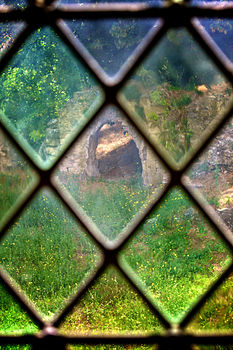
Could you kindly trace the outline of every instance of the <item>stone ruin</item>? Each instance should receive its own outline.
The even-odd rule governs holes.
[[[127,121],[117,109],[113,107],[106,107],[103,111],[87,128],[76,144],[62,162],[60,166],[60,171],[67,171],[84,177],[107,178],[111,179],[118,178],[131,177],[137,175],[141,175],[145,185],[154,184],[164,181],[158,161],[150,147],[143,140],[136,131],[134,127],[130,125]],[[106,133],[113,137],[114,132],[116,137],[111,144],[111,138],[106,137]],[[105,137],[105,145],[102,144],[102,152],[100,148],[100,140]]]

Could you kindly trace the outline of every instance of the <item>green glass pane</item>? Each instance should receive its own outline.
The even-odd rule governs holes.
[[[14,299],[5,289],[1,284],[0,287],[0,334],[12,334],[33,333],[38,331],[38,327],[36,326],[27,314],[21,307]]]
[[[13,145],[7,138],[2,129],[0,127],[0,199],[0,228],[4,223],[4,222],[10,215],[15,208],[19,205],[21,201],[27,194],[35,185],[38,180],[38,177],[35,172],[27,163],[21,154],[17,151]]]
[[[117,19],[111,20],[101,19],[92,21],[74,20],[66,21],[66,23],[76,38],[78,38],[89,52],[97,61],[104,71],[110,76],[114,76],[121,68],[123,64],[130,61],[130,57],[152,27],[156,27],[156,21],[149,19],[140,20],[136,19]]]
[[[76,203],[78,203],[84,212],[94,223],[107,240],[114,240],[119,237],[122,231],[142,212],[161,194],[168,180],[168,173],[161,164],[156,156],[149,146],[138,133],[135,128],[131,125],[120,111],[114,107],[108,107],[101,114],[89,127],[60,164],[54,180],[59,188],[69,194]]]
[[[163,155],[174,168],[181,168],[192,154],[193,150],[200,146],[203,139],[212,132],[223,116],[226,110],[232,102],[231,94],[232,90],[231,84],[227,81],[185,29],[174,29],[168,31],[139,68],[135,72],[122,90],[118,97],[121,103],[127,111],[144,130],[147,136],[160,150]]]
[[[15,39],[24,27],[24,24],[20,22],[8,22],[4,23],[0,23],[0,57],[5,53],[7,49],[11,46]],[[0,2],[0,7],[1,5],[1,0]]]
[[[92,241],[87,235],[79,224],[77,223],[64,206],[52,192],[48,190],[43,190],[32,201],[3,238],[1,243],[0,256],[2,266],[25,294],[36,308],[41,312],[44,318],[49,319],[65,305],[70,297],[76,292],[85,281],[88,276],[96,270],[101,258],[100,253]]]
[[[109,267],[106,271],[98,280],[96,284],[91,288],[87,292],[81,299],[71,314],[67,316],[60,327],[60,331],[64,334],[118,334],[147,334],[153,332],[161,332],[163,329],[161,324],[134,290],[124,279],[115,267]]]
[[[180,321],[192,306],[225,269],[229,264],[232,259],[226,245],[222,242],[213,229],[184,192],[178,188],[173,188],[164,199],[161,203],[149,216],[139,228],[136,233],[125,247],[121,254],[121,262],[129,272],[134,273],[135,279],[161,310],[167,318],[174,322]]]
[[[227,57],[228,57],[231,62],[233,62],[233,50],[232,46],[233,34],[233,20],[231,19],[216,18],[218,19],[209,18],[211,19],[199,19],[200,25],[201,25],[200,29],[202,30],[204,29]]]
[[[51,165],[72,135],[83,127],[91,117],[103,99],[102,93],[88,70],[82,65],[53,31],[48,27],[36,31],[31,35],[22,48],[14,57],[0,77],[0,103],[2,110],[1,119],[19,141],[24,148],[38,165],[45,168]]]
[[[187,328],[188,331],[202,332],[203,331],[223,332],[228,332],[228,333],[232,331],[233,313],[232,307],[233,299],[233,276],[231,275],[228,279],[223,282],[206,302],[193,319],[189,324]]]
[[[225,125],[221,132],[217,134],[209,146],[193,164],[183,178],[184,182],[197,197],[203,196],[206,201],[206,209],[210,204],[214,211],[224,222],[229,229],[233,232],[233,159],[232,155],[233,143],[233,120],[231,117]]]

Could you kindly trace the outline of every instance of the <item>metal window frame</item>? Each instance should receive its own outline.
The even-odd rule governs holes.
[[[105,101],[95,114],[80,132],[76,134],[73,140],[49,170],[41,170],[31,159],[1,122],[0,125],[13,145],[20,150],[26,160],[40,176],[40,181],[26,198],[22,200],[21,206],[15,210],[2,229],[1,236],[4,235],[16,218],[39,190],[44,186],[50,186],[73,214],[83,225],[102,250],[104,258],[102,264],[97,272],[77,294],[72,301],[53,322],[49,323],[44,321],[39,314],[29,305],[27,301],[10,283],[3,270],[0,270],[0,280],[9,292],[29,314],[41,330],[36,334],[10,335],[0,335],[0,346],[6,344],[31,344],[34,349],[48,348],[65,349],[66,344],[94,345],[101,344],[119,344],[123,345],[158,344],[160,349],[191,349],[192,344],[201,344],[212,345],[221,344],[226,345],[226,350],[233,342],[233,333],[205,332],[198,334],[187,332],[183,329],[194,315],[217,288],[233,272],[233,263],[205,293],[179,325],[175,325],[167,321],[135,283],[129,274],[118,264],[118,254],[125,243],[132,235],[151,210],[155,208],[172,187],[178,185],[187,193],[200,210],[211,222],[214,227],[233,253],[233,237],[210,215],[182,181],[182,175],[205,149],[233,114],[233,103],[214,131],[202,144],[192,157],[182,169],[176,170],[164,159],[159,150],[147,139],[161,161],[167,168],[171,175],[171,179],[166,189],[154,204],[135,223],[133,228],[120,244],[109,247],[102,244],[88,228],[88,223],[70,207],[69,202],[64,195],[57,190],[51,179],[53,171],[59,162],[95,118],[109,103],[114,104],[123,112],[136,128],[142,137],[146,138],[145,131],[137,126],[130,116],[117,101],[116,94],[132,73],[136,69],[146,56],[159,41],[169,28],[180,27],[186,27],[198,43],[226,77],[233,85],[233,66],[220,52],[208,37],[200,33],[194,19],[207,17],[212,18],[233,18],[233,2],[226,3],[224,7],[217,7],[213,5],[199,7],[190,5],[189,0],[178,3],[174,0],[162,7],[145,3],[108,3],[73,5],[61,5],[57,6],[45,1],[35,0],[35,2],[30,2],[25,9],[16,9],[9,6],[0,9],[0,22],[13,21],[24,21],[27,25],[0,61],[0,73],[3,71],[9,61],[33,31],[42,26],[50,25],[62,39],[71,49],[79,60],[89,69],[102,87],[106,96]],[[103,335],[97,336],[71,336],[58,334],[58,326],[83,294],[93,285],[109,264],[115,265],[147,304],[154,314],[160,319],[166,330],[163,334],[154,333],[148,336],[124,336],[120,335],[112,336]],[[93,20],[103,18],[139,18],[162,19],[159,28],[150,32],[145,39],[134,57],[133,63],[114,77],[110,78],[101,71],[90,55],[83,51],[82,44],[72,38],[62,22],[63,19],[74,19],[77,18]]]

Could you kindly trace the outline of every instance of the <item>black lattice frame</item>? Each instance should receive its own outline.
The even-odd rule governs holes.
[[[225,344],[227,350],[233,347],[233,333],[207,333],[197,334],[184,331],[184,328],[194,315],[222,282],[229,276],[233,269],[233,262],[227,269],[194,306],[178,326],[167,321],[133,281],[130,275],[118,264],[118,253],[143,220],[173,186],[178,185],[186,191],[197,206],[210,221],[221,237],[233,252],[233,237],[206,211],[201,202],[194,197],[187,186],[182,183],[182,175],[208,145],[233,114],[233,104],[212,134],[202,143],[193,156],[181,170],[174,170],[162,156],[159,149],[148,141],[161,161],[170,170],[171,180],[163,193],[158,199],[143,215],[135,224],[123,241],[117,245],[110,247],[103,245],[88,228],[88,224],[82,216],[73,211],[64,195],[58,191],[51,180],[51,176],[58,163],[88,126],[108,103],[115,104],[131,121],[141,135],[145,136],[144,130],[139,128],[117,101],[116,94],[133,72],[170,27],[186,27],[192,35],[227,78],[233,85],[233,66],[215,46],[208,36],[204,36],[199,30],[194,18],[233,18],[233,3],[227,3],[221,8],[212,5],[203,7],[191,6],[188,1],[178,2],[174,0],[162,7],[140,3],[102,3],[98,4],[66,5],[56,6],[45,1],[36,0],[23,9],[14,9],[10,7],[0,8],[0,22],[11,21],[25,21],[27,25],[0,61],[0,71],[1,73],[11,58],[34,30],[45,25],[50,25],[71,49],[79,60],[87,66],[102,87],[105,93],[105,101],[84,128],[76,134],[73,140],[49,170],[42,170],[37,167],[1,122],[0,125],[10,140],[22,153],[30,165],[36,170],[40,177],[39,183],[22,202],[20,208],[15,210],[4,226],[1,236],[5,233],[25,206],[44,185],[50,186],[78,219],[102,250],[104,257],[102,265],[95,274],[77,294],[72,301],[53,322],[47,323],[41,317],[29,304],[10,283],[3,270],[0,270],[0,280],[7,289],[28,313],[40,328],[38,333],[31,335],[0,335],[0,344],[30,344],[36,349],[52,348],[57,349],[64,349],[67,344],[83,344],[87,345],[106,344],[120,344],[124,345],[133,344],[158,344],[160,349],[190,349],[192,344]],[[147,336],[124,336],[120,335],[112,336],[67,336],[58,334],[57,328],[64,318],[71,310],[78,300],[103,272],[109,264],[114,264],[143,299],[149,307],[165,326],[166,330],[163,334],[154,334]],[[161,19],[159,27],[155,30],[151,30],[144,40],[130,65],[117,74],[115,78],[110,78],[101,72],[97,63],[90,55],[83,51],[82,44],[71,37],[61,19],[85,19],[120,18],[136,18]]]

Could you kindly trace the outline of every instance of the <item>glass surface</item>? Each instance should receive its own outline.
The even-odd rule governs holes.
[[[16,8],[22,8],[26,6],[27,5],[27,1],[25,0],[0,0],[0,10],[1,8],[1,7],[8,6],[12,6]]]
[[[122,105],[133,118],[137,124],[141,126],[147,136],[161,151],[164,157],[176,168],[180,168],[192,154],[193,150],[200,146],[203,139],[212,131],[232,102],[232,87],[214,65],[185,29],[174,29],[168,31],[148,57],[125,85],[118,97]]]
[[[37,332],[38,328],[33,322],[27,314],[8,292],[6,290],[1,284],[0,287],[0,334],[15,334],[30,333]]]
[[[189,324],[187,328],[188,331],[202,332],[203,331],[213,331],[214,333],[218,332],[228,332],[232,331],[232,317],[233,289],[233,276],[231,275],[228,279],[223,282],[213,294],[206,302],[193,319]]]
[[[233,118],[231,118],[225,125],[221,132],[214,139],[203,153],[193,164],[183,178],[184,183],[188,186],[197,197],[203,196],[207,202],[206,207],[208,210],[208,205],[211,205],[215,212],[222,219],[229,229],[233,232],[233,159],[232,155],[233,145]]]
[[[7,50],[12,44],[13,43],[15,39],[22,30],[24,28],[24,24],[20,22],[15,23],[13,22],[8,22],[6,23],[0,23],[0,58]],[[0,2],[0,10],[1,8],[1,0]]]
[[[119,238],[122,231],[127,228],[134,218],[138,217],[152,202],[156,200],[164,189],[168,180],[168,174],[151,149],[120,111],[113,106],[109,106],[96,118],[60,164],[54,179],[56,186],[67,193],[75,201],[73,207],[78,204],[106,238],[111,241]]]
[[[148,334],[154,332],[161,332],[163,329],[159,321],[152,313],[148,307],[129,284],[124,279],[115,267],[110,267],[102,274],[93,287],[88,290],[74,309],[72,313],[66,317],[64,321],[60,327],[60,331],[64,334],[139,334]]]
[[[226,246],[216,234],[214,230],[208,223],[184,192],[178,188],[173,188],[164,199],[160,205],[155,209],[141,225],[132,238],[126,245],[121,254],[121,262],[125,268],[135,276],[135,281],[141,285],[141,288],[151,296],[151,298],[169,320],[175,322],[181,321],[185,314],[207,289],[213,281],[217,279],[229,264],[232,259]]]
[[[199,19],[199,20],[201,27],[200,29],[203,30],[204,29],[210,36],[213,40],[233,64],[233,48],[232,44],[233,40],[233,19],[223,19],[219,18],[217,19]]]
[[[83,127],[94,113],[102,100],[103,96],[96,82],[87,70],[75,57],[50,28],[46,27],[33,33],[21,49],[14,57],[0,77],[0,103],[2,111],[1,119],[37,164],[42,167],[48,167],[56,158],[61,150],[72,135]]]
[[[49,319],[65,305],[70,297],[82,286],[85,281],[97,268],[100,262],[101,258],[100,252],[85,232],[69,213],[63,205],[50,190],[43,190],[32,201],[3,238],[1,242],[0,255],[1,263],[3,267],[9,275],[13,282],[17,283],[19,290],[22,290],[33,304],[42,314],[45,319]]]
[[[99,20],[86,21],[78,20],[66,21],[66,23],[71,30],[75,37],[79,39],[85,47],[96,60],[105,72],[110,76],[114,76],[121,68],[128,58],[130,64],[130,57],[146,35],[152,27],[156,27],[156,21],[148,19],[141,20],[137,19],[119,19],[109,20],[101,19]]]
[[[2,129],[0,127],[0,227],[2,227],[5,221],[10,216],[13,211],[20,203],[22,199],[26,197],[29,191],[33,189],[39,179],[35,172],[28,164],[23,157],[15,148],[11,142],[7,138]]]

